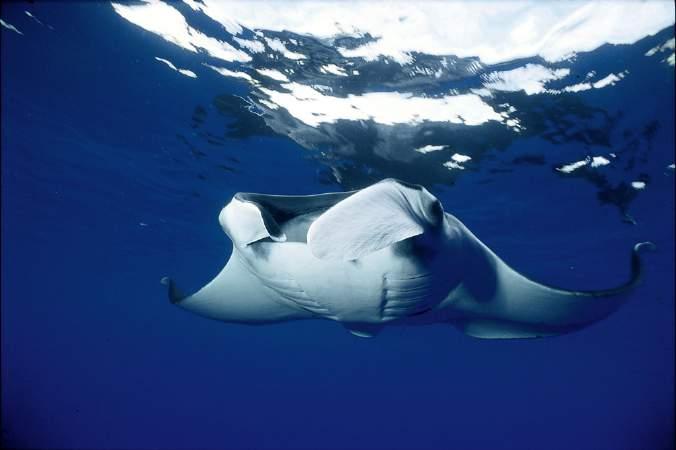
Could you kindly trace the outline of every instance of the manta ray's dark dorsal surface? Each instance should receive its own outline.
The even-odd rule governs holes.
[[[259,324],[301,319],[328,319],[340,322],[357,336],[373,336],[385,326],[393,324],[412,324],[450,323],[469,335],[481,338],[528,338],[558,335],[579,329],[608,316],[624,302],[641,277],[640,251],[653,245],[647,242],[635,244],[631,256],[631,277],[625,284],[612,289],[586,292],[554,288],[532,281],[509,267],[456,218],[445,212],[439,201],[421,186],[387,179],[359,191],[302,196],[285,196],[239,193],[220,212],[219,223],[233,242],[233,251],[227,264],[213,280],[193,295],[184,296],[167,277],[171,302],[207,317],[228,322]]]

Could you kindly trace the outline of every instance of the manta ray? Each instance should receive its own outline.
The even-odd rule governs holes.
[[[205,317],[231,323],[262,324],[304,319],[329,319],[340,323],[355,336],[372,337],[387,325],[447,323],[474,337],[492,339],[547,337],[572,332],[605,318],[623,304],[641,277],[640,250],[653,245],[649,242],[636,243],[631,254],[631,276],[627,282],[615,288],[595,291],[565,290],[537,283],[511,268],[482,242],[457,217],[445,212],[439,200],[423,187],[393,179],[386,179],[361,190],[298,196],[237,193],[219,214],[220,225],[233,243],[232,253],[226,265],[216,277],[194,294],[185,297],[170,278],[164,277],[161,282],[167,286],[171,303]]]

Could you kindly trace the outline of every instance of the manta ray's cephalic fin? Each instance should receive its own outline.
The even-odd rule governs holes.
[[[313,255],[318,258],[348,261],[355,260],[404,240],[424,233],[427,227],[433,225],[443,217],[443,212],[437,199],[421,186],[408,184],[392,179],[387,179],[359,191],[328,209],[308,228],[307,241]]]

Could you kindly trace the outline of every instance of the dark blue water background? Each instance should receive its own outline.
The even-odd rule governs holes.
[[[647,449],[671,448],[674,436],[674,174],[665,167],[674,161],[674,68],[644,59],[621,84],[588,97],[596,107],[623,112],[626,125],[640,130],[651,121],[659,122],[644,169],[651,182],[628,206],[636,225],[623,222],[616,206],[599,204],[596,186],[581,179],[562,179],[548,167],[517,165],[485,182],[489,169],[522,154],[554,154],[556,161],[574,161],[582,152],[558,156],[563,148],[535,136],[515,140],[477,172],[434,190],[449,210],[512,266],[541,282],[574,288],[601,288],[618,284],[628,276],[631,244],[651,239],[659,249],[645,257],[646,278],[629,303],[606,320],[571,335],[543,340],[491,341],[473,339],[446,325],[389,329],[371,341],[350,336],[342,326],[321,320],[257,327],[231,325],[203,319],[170,306],[159,278],[172,273],[191,291],[217,274],[230,253],[230,243],[217,224],[217,213],[236,191],[306,194],[342,189],[320,181],[324,165],[289,138],[269,135],[227,140],[224,146],[201,148],[207,156],[197,157],[175,136],[195,136],[190,122],[196,105],[210,105],[222,93],[246,93],[246,85],[203,69],[197,80],[178,75],[151,57],[164,56],[180,67],[191,67],[190,54],[143,31],[114,14],[110,4],[3,4],[2,18],[22,30],[24,36],[2,29],[2,437],[8,447],[56,448],[280,448]],[[600,49],[593,58],[597,69],[616,65],[620,50],[631,57],[630,46]],[[23,12],[27,8],[54,28],[39,25]],[[232,120],[214,113],[215,128]],[[642,45],[648,48],[665,41],[664,34]]]

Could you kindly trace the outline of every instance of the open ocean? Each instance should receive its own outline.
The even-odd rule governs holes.
[[[215,1],[153,2],[5,2],[1,5],[2,293],[2,447],[89,449],[416,449],[659,450],[674,448],[674,5],[672,1],[548,2],[387,2]],[[579,290],[612,288],[628,279],[630,247],[639,241],[653,241],[657,250],[642,254],[646,274],[625,305],[606,319],[574,333],[543,339],[476,339],[447,324],[387,327],[374,339],[357,338],[333,321],[312,319],[256,327],[208,320],[171,305],[160,279],[169,274],[192,293],[220,272],[233,247],[218,223],[219,212],[236,192],[301,195],[360,189],[387,177],[424,185],[484,243],[516,270],[541,283]]]

